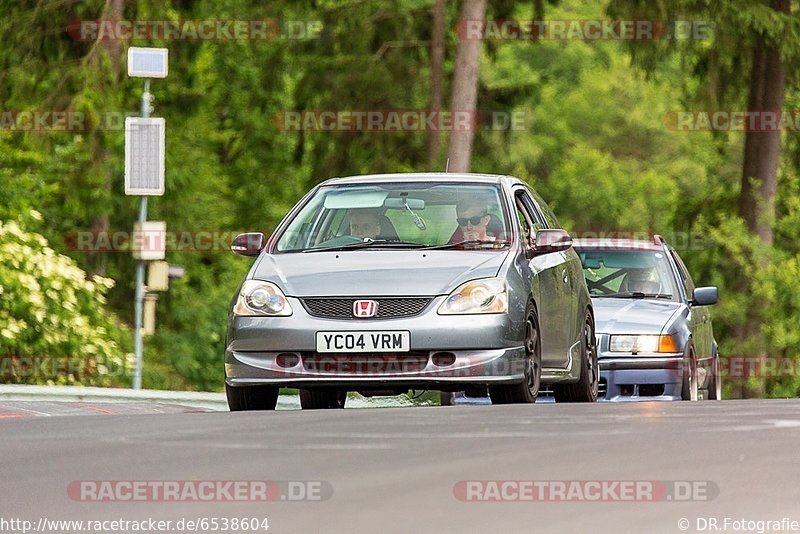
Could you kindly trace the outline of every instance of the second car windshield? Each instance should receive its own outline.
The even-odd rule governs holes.
[[[676,299],[677,292],[669,263],[663,252],[648,250],[624,249],[607,247],[589,248],[576,247],[582,263],[585,277],[590,294],[594,297],[627,298],[643,297]]]
[[[510,234],[497,186],[477,184],[427,183],[393,183],[389,184],[347,184],[321,187],[306,203],[279,237],[276,248],[278,252],[312,252],[317,250],[334,249],[346,250],[389,247],[393,248],[450,247],[469,241],[469,247],[491,249],[502,247]]]

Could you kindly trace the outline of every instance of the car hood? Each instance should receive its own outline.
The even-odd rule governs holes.
[[[657,334],[662,332],[670,320],[683,305],[676,302],[661,300],[614,298],[593,297],[592,301],[594,309],[597,333],[614,334]]]
[[[279,285],[287,296],[389,296],[422,295],[429,296],[447,294],[463,282],[479,278],[496,276],[509,251],[477,251],[365,250],[357,251],[265,254],[252,270],[250,278],[271,281]]]

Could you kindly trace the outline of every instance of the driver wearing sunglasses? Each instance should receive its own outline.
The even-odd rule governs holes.
[[[493,239],[494,236],[487,235],[487,227],[491,219],[491,215],[489,214],[484,206],[477,204],[459,204],[457,207],[457,222],[464,239],[473,240],[482,240]]]
[[[456,220],[458,227],[450,240],[451,243],[455,243],[474,240],[483,241],[494,241],[497,237],[491,229],[492,216],[490,215],[485,203],[473,199],[468,201],[460,202],[456,207]]]

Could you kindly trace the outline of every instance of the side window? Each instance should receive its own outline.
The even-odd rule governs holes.
[[[679,273],[686,292],[687,298],[691,299],[694,291],[695,287],[694,283],[687,269],[681,259],[676,252],[672,249],[669,250],[678,268]]]
[[[547,228],[546,220],[537,206],[528,193],[527,190],[521,189],[518,195],[519,199],[522,201],[523,205],[531,220],[534,233],[540,229]]]
[[[526,190],[534,200],[537,207],[543,215],[548,228],[553,229],[561,229],[562,227],[554,213],[539,195],[532,189],[526,186]]]
[[[524,200],[524,192],[520,191],[515,193],[515,209],[525,244],[531,243],[532,237],[536,230],[536,224],[529,213]]]

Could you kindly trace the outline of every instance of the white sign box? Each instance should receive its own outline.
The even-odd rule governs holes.
[[[134,47],[128,48],[128,75],[132,77],[157,78],[165,78],[168,73],[168,49],[164,48]]]
[[[130,244],[134,259],[143,261],[162,260],[165,258],[166,243],[166,221],[147,221],[143,223],[135,222]]]
[[[165,158],[165,120],[161,118],[150,118],[128,117],[125,121],[125,195],[159,196],[164,194]]]

